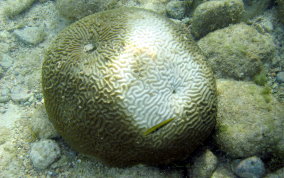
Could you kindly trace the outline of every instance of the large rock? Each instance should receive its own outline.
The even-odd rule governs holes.
[[[193,15],[191,28],[192,32],[192,33],[196,38],[200,38],[204,36],[208,33],[213,31],[227,26],[230,24],[236,23],[240,21],[242,14],[244,10],[243,2],[240,0],[225,0],[223,1],[210,1],[203,3],[196,8]]]
[[[198,42],[199,47],[207,54],[209,62],[218,78],[232,78],[240,80],[246,79],[248,80],[253,78],[262,68],[264,63],[269,63],[274,56],[275,46],[271,37],[268,35],[261,34],[254,28],[245,24],[241,23],[241,24],[232,25],[226,28],[218,30],[209,34],[203,38]]]
[[[268,153],[274,153],[277,157],[282,158],[284,157],[284,149],[283,145],[284,135],[284,119],[283,121],[284,113],[284,105],[278,102],[267,90],[267,89],[248,82],[242,82],[221,80],[217,82],[217,87],[219,95],[218,113],[215,140],[219,146],[219,148],[231,156],[238,158],[246,158],[255,155],[264,156]]]

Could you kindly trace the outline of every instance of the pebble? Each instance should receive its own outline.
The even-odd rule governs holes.
[[[238,176],[242,178],[260,178],[264,176],[265,170],[264,164],[261,159],[255,156],[251,157],[250,157],[243,160],[237,160],[233,161],[232,165],[232,169],[234,173]]]
[[[2,54],[0,57],[0,65],[5,71],[9,69],[13,64],[13,58],[11,57],[7,54]]]
[[[5,103],[9,101],[11,97],[10,96],[10,89],[8,88],[0,88],[0,103]]]
[[[186,7],[183,1],[170,1],[167,5],[166,7],[167,15],[172,18],[177,19],[182,19],[184,17],[186,9]]]
[[[35,168],[40,169],[45,169],[60,157],[60,149],[58,145],[55,141],[48,139],[44,140],[32,143],[30,154],[30,157],[33,164]]]
[[[22,103],[29,100],[29,99],[32,95],[31,91],[30,93],[29,90],[20,86],[16,86],[12,88],[11,93],[11,98],[14,102],[18,103]]]
[[[211,177],[209,178],[237,178],[232,171],[223,164],[219,164],[215,171],[213,173]]]
[[[16,37],[21,41],[27,44],[37,45],[37,44],[41,43],[44,39],[46,35],[46,34],[42,28],[38,27],[25,27],[27,28],[19,29],[18,29],[13,32]]]
[[[193,164],[192,166],[188,166],[189,170],[190,171],[187,171],[191,173],[191,177],[211,177],[212,175],[212,174],[216,168],[218,163],[218,160],[216,156],[209,150],[205,150],[203,154],[195,159]]]
[[[282,83],[284,83],[284,72],[279,72],[276,77],[277,82]]]

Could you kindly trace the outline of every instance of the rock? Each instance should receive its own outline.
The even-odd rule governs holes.
[[[58,136],[58,134],[55,129],[51,123],[48,119],[48,117],[44,107],[44,105],[41,105],[37,107],[33,114],[31,119],[32,121],[31,123],[33,132],[36,134],[37,138],[44,139],[53,138]]]
[[[275,21],[275,16],[270,13],[265,13],[265,14],[257,16],[257,17],[250,20],[250,22],[255,29],[259,32],[263,34],[267,33],[271,33],[275,30],[274,27],[273,21]]]
[[[2,42],[0,42],[0,51],[1,53],[5,53],[9,52],[10,48],[10,45],[6,43]]]
[[[284,82],[284,72],[279,72],[276,77],[277,82],[282,83]]]
[[[210,178],[237,178],[231,170],[224,165],[222,163],[220,166],[219,164],[216,170],[215,170]]]
[[[5,71],[9,69],[13,64],[13,58],[11,57],[7,54],[3,54],[1,55],[0,56],[0,65]]]
[[[272,2],[272,0],[244,0],[245,14],[244,12],[243,17],[245,20],[254,18],[255,16],[259,15],[269,8],[269,7]]]
[[[265,170],[264,164],[261,159],[255,156],[241,160],[237,160],[233,161],[232,165],[232,169],[235,174],[242,178],[260,178],[264,176]]]
[[[12,88],[11,93],[11,98],[14,102],[18,103],[22,103],[29,100],[32,95],[33,95],[30,91],[25,88],[21,86],[16,86]]]
[[[5,72],[3,68],[2,67],[1,65],[0,68],[0,79],[3,77]]]
[[[57,0],[56,3],[56,7],[60,14],[65,17],[72,20],[77,19],[79,19],[86,16],[97,12],[106,10],[114,8],[116,5],[116,0],[86,0],[82,1],[74,0]]]
[[[270,173],[263,177],[266,178],[283,178],[284,176],[284,167],[282,168],[281,168],[272,173]]]
[[[2,86],[0,86],[0,103],[6,103],[7,102],[11,99],[10,94],[10,89],[6,87]]]
[[[9,18],[12,18],[28,9],[29,8],[31,7],[35,0],[8,0],[6,1],[5,1],[1,10],[3,11],[3,15]]]
[[[187,172],[191,173],[191,176],[189,176],[195,178],[202,177],[211,177],[212,174],[216,168],[218,163],[218,160],[216,156],[209,150],[205,150],[205,152],[200,156],[195,159],[193,165],[188,167],[189,171]]]
[[[13,32],[14,34],[18,39],[26,44],[31,45],[36,45],[40,43],[45,39],[46,33],[45,33],[43,28],[37,27],[26,27],[22,29],[17,29]]]
[[[184,1],[170,1],[167,5],[166,7],[167,13],[168,16],[175,19],[182,19],[184,17],[186,9],[186,5]]]
[[[278,17],[280,21],[284,24],[284,0],[278,0],[276,1],[278,4],[278,8],[277,6],[278,13]]]
[[[238,23],[244,10],[243,2],[240,0],[225,0],[223,1],[210,1],[203,3],[196,8],[193,15],[192,22],[191,31],[192,29],[192,34],[198,39],[213,31],[217,29],[223,28],[229,25],[230,24]]]
[[[228,154],[232,157],[240,158],[244,158],[256,155],[261,156],[266,156],[270,152],[274,153],[277,158],[283,158],[284,146],[280,146],[284,139],[284,122],[283,118],[284,112],[284,105],[276,100],[267,90],[267,89],[248,82],[240,82],[234,81],[218,80],[217,84],[217,88],[219,95],[217,124],[216,125],[216,133],[213,137],[217,143],[219,148]]]
[[[44,169],[48,167],[50,165],[56,160],[60,157],[60,149],[58,145],[55,141],[46,139],[48,140],[43,140],[36,142],[32,143],[31,147],[30,156],[32,162],[35,168],[40,169]]]
[[[271,37],[272,36],[261,34],[254,28],[245,24],[241,23],[241,24],[232,25],[223,29],[218,30],[209,34],[200,40],[199,40],[198,44],[201,48],[208,56],[208,61],[211,65],[215,73],[218,78],[231,78],[239,80],[250,80],[258,73],[259,73],[263,66],[263,63],[270,63],[275,53],[275,46]]]

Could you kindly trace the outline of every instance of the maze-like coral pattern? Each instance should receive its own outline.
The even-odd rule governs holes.
[[[61,32],[47,51],[42,69],[43,88],[45,103],[49,118],[62,136],[72,147],[86,154],[93,155],[111,165],[122,166],[140,163],[155,164],[166,164],[172,161],[183,159],[187,156],[209,135],[215,124],[216,108],[216,96],[215,81],[212,73],[206,64],[203,54],[192,39],[187,30],[159,15],[149,11],[133,8],[123,8],[115,10],[103,12],[86,17],[73,24]],[[148,129],[170,118],[175,119],[147,135],[142,134]]]

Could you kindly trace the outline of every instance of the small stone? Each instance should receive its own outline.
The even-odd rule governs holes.
[[[46,139],[48,140],[43,140],[33,143],[31,147],[30,157],[33,164],[35,168],[40,169],[44,169],[48,167],[50,165],[56,160],[60,157],[60,149],[58,145],[55,141]]]
[[[206,150],[203,154],[195,159],[193,165],[188,168],[190,169],[188,172],[192,173],[191,177],[211,177],[212,174],[215,169],[216,169],[218,161],[217,157],[209,150]]]
[[[9,44],[4,42],[0,42],[0,53],[7,53],[8,52],[10,48]]]
[[[185,3],[182,1],[170,1],[167,5],[166,7],[167,15],[172,18],[177,19],[182,19],[184,17],[186,9]]]
[[[12,100],[17,103],[22,103],[29,100],[29,99],[32,95],[33,94],[28,91],[30,90],[27,90],[27,89],[20,86],[15,86],[17,87],[12,88],[11,95]]]
[[[284,83],[284,72],[279,72],[276,77],[277,82],[282,83]]]
[[[255,156],[253,156],[240,161],[241,160],[237,160],[233,161],[232,165],[232,169],[235,174],[242,178],[260,178],[264,176],[265,170],[264,164],[261,159]]]
[[[46,34],[42,28],[38,27],[27,27],[23,29],[18,29],[14,31],[15,36],[21,41],[27,44],[37,45],[37,44],[41,43],[44,39],[46,35]]]
[[[221,165],[218,166],[216,170],[215,170],[210,178],[236,178],[236,177],[232,171],[231,173],[231,170],[226,167],[225,166],[221,164]]]
[[[53,126],[49,120],[45,109],[44,105],[39,105],[35,110],[32,115],[31,119],[32,119],[31,125],[32,127],[32,131],[37,134],[36,136],[41,139],[45,139],[57,137],[58,135],[58,134]]]
[[[0,56],[0,66],[6,71],[7,70],[12,66],[13,62],[13,58],[6,54],[4,54]]]
[[[9,88],[5,88],[4,86],[4,88],[0,87],[0,103],[5,103],[9,101],[10,99],[10,92]]]

